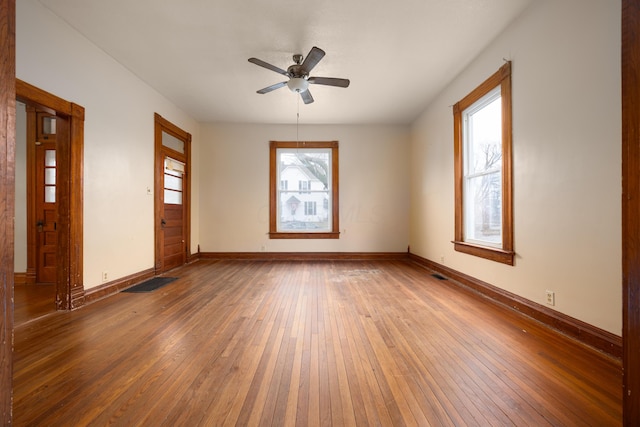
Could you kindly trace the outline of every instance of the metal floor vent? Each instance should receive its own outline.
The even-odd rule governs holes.
[[[432,278],[433,277],[439,280],[447,280],[447,278],[437,273],[433,273],[435,274],[432,274]]]

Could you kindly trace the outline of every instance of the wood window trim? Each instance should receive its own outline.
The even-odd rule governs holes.
[[[509,265],[514,265],[515,254],[513,240],[512,163],[512,119],[511,64],[509,60],[496,72],[465,97],[453,106],[454,120],[454,163],[455,205],[455,232],[453,244],[456,251],[480,257]],[[464,166],[462,112],[498,86],[501,87],[503,127],[502,129],[502,248],[496,248],[473,244],[464,241],[463,216],[463,174]]]
[[[270,148],[269,211],[269,239],[339,239],[339,158],[338,141],[320,141],[306,142],[284,141],[270,141]],[[332,231],[326,232],[314,232],[310,233],[298,232],[281,232],[277,231],[277,221],[278,187],[279,183],[277,173],[277,148],[294,148],[307,149],[316,148],[331,148],[332,158],[331,176],[332,188]]]

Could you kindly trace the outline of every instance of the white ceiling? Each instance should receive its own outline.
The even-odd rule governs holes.
[[[112,57],[198,121],[212,122],[295,123],[299,107],[300,123],[361,124],[369,123],[406,124],[414,120],[436,94],[472,60],[474,56],[517,16],[532,0],[255,0],[38,0]],[[312,72],[312,76],[348,78],[352,83],[347,89],[314,85],[310,86],[315,102],[307,106],[285,87],[264,95],[257,94],[256,90],[284,80],[286,77],[248,62],[248,57],[256,57],[284,69],[291,65],[293,53],[306,54],[315,45],[328,53]]]

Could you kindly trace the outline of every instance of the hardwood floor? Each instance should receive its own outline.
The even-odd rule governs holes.
[[[56,311],[55,302],[55,284],[19,284],[14,286],[14,325],[17,327],[26,323],[55,312]]]
[[[121,293],[71,312],[59,312],[15,328],[14,389],[14,425],[19,426],[105,426],[322,425],[545,426],[610,426],[622,424],[622,370],[619,362],[556,333],[539,324],[431,276],[427,270],[405,261],[271,262],[245,261],[202,261],[170,272],[179,279],[151,293]]]

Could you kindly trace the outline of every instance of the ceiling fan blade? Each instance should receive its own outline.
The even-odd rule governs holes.
[[[309,77],[308,82],[311,84],[316,84],[332,86],[341,87],[345,88],[349,86],[351,80],[339,78],[314,77]]]
[[[319,62],[325,55],[325,52],[319,48],[314,46],[306,57],[301,65],[301,70],[304,74],[308,75],[310,72]]]
[[[252,63],[270,70],[274,71],[278,73],[289,77],[289,74],[284,70],[280,68],[261,60],[256,58],[249,58],[248,61]]]
[[[301,96],[305,104],[309,104],[314,102],[314,100],[309,90],[307,89],[306,91],[300,92],[300,96]]]
[[[261,94],[265,94],[272,91],[282,87],[286,85],[287,84],[286,80],[285,82],[276,83],[276,84],[266,87],[257,91],[257,93]]]

